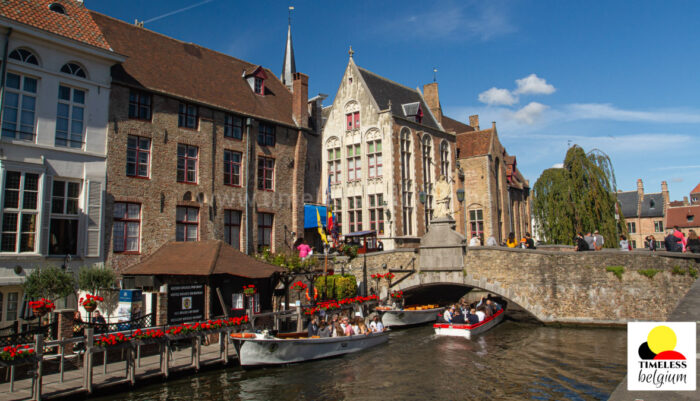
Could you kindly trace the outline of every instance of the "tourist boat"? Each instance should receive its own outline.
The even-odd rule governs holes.
[[[427,305],[423,306],[419,306],[407,307],[403,309],[398,309],[377,307],[376,309],[382,316],[382,322],[385,327],[393,327],[410,326],[428,323],[435,322],[441,309],[438,305]]]
[[[435,334],[438,335],[462,337],[469,339],[476,335],[480,334],[489,330],[501,322],[504,318],[505,314],[505,310],[501,309],[492,316],[487,318],[481,322],[471,325],[467,324],[435,323],[433,326],[435,330]]]
[[[286,333],[273,336],[268,334],[248,333],[234,333],[230,336],[236,345],[240,363],[242,367],[256,367],[297,363],[338,356],[359,351],[388,342],[389,336],[389,329],[383,332],[360,335],[325,338],[308,338],[306,332],[296,333]]]

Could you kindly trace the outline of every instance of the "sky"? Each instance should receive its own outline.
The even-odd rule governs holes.
[[[281,73],[290,4],[295,7],[292,16],[292,31],[297,71],[309,74],[309,97],[322,93],[329,95],[324,105],[331,105],[348,61],[348,48],[352,46],[356,64],[399,83],[415,88],[433,81],[435,67],[443,114],[466,123],[469,115],[479,114],[482,129],[496,122],[499,138],[532,186],[543,170],[562,162],[569,145],[578,144],[588,151],[596,148],[611,156],[619,190],[635,190],[638,177],[644,180],[645,193],[661,192],[661,181],[668,181],[671,200],[681,200],[700,182],[700,39],[700,1],[589,1],[583,2],[546,0],[434,1],[251,1],[209,0],[85,0],[86,7],[129,22],[145,20],[145,27],[180,40],[192,42],[268,68]]]

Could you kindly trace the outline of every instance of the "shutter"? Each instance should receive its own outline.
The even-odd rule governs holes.
[[[100,257],[101,237],[102,198],[102,183],[98,181],[88,181],[87,224],[86,256],[91,257]]]
[[[45,255],[49,255],[50,231],[51,201],[53,177],[47,174],[44,174],[43,199],[43,207],[40,212],[41,212],[41,254]]]

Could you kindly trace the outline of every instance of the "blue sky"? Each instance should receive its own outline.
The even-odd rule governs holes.
[[[700,78],[700,23],[700,1],[590,1],[586,2],[533,0],[491,1],[273,1],[245,2],[224,0],[198,1],[173,0],[163,1],[128,0],[114,1],[85,0],[87,7],[126,21],[145,20],[147,28],[186,41],[193,42],[269,68],[276,72],[281,69],[286,35],[288,5],[295,6],[292,24],[297,70],[310,76],[310,96],[324,92],[333,98],[348,60],[348,46],[353,45],[356,64],[407,86],[416,87],[433,81],[433,67],[437,68],[441,103],[445,114],[464,122],[470,114],[479,114],[482,128],[496,120],[499,136],[510,154],[517,155],[519,168],[533,185],[542,170],[562,161],[569,141],[590,150],[597,147],[612,157],[619,189],[635,190],[637,178],[643,178],[646,192],[659,192],[662,180],[668,181],[672,199],[681,199],[700,182]],[[196,7],[160,19],[150,20],[191,5]]]

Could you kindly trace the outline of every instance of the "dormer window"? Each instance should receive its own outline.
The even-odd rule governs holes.
[[[419,124],[422,123],[423,115],[422,107],[420,102],[416,102],[412,103],[403,104],[402,106],[405,116],[409,119],[414,121]]]
[[[244,77],[248,82],[252,90],[257,94],[263,96],[265,95],[265,86],[264,82],[267,77],[266,73],[262,67],[258,66],[255,70],[249,73],[244,73]]]
[[[655,207],[655,202],[652,198],[650,201],[649,207],[650,205],[650,209],[654,209]]]
[[[254,80],[254,90],[256,94],[264,95],[264,83],[263,79],[259,78],[260,77],[255,77]]]
[[[66,14],[66,10],[65,9],[61,4],[55,3],[51,3],[49,6],[49,10],[60,14]]]

